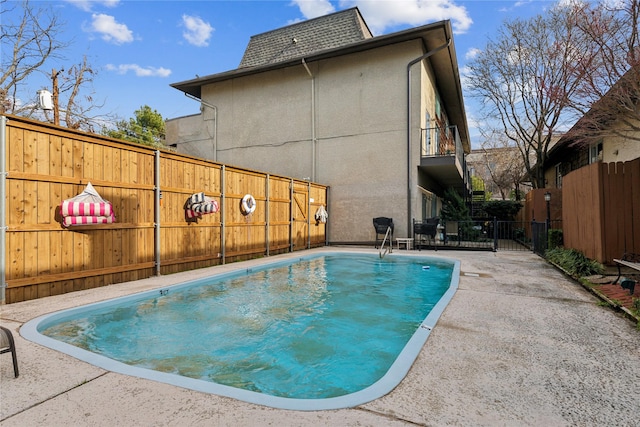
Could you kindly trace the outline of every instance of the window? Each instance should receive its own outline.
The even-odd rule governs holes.
[[[422,194],[422,221],[428,218],[437,216],[437,199],[432,193],[424,192]]]
[[[555,167],[555,184],[556,188],[562,188],[562,179],[561,164],[557,164]]]
[[[600,142],[590,145],[589,150],[589,164],[596,163],[594,162],[602,161],[603,155],[603,146],[602,142]]]
[[[432,153],[431,142],[431,119],[428,110],[425,114],[425,144],[422,151],[423,151],[422,155],[424,156],[433,154]]]

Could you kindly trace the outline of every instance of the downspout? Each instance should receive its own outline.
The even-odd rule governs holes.
[[[311,127],[312,149],[312,166],[311,181],[316,182],[316,140],[315,111],[315,76],[311,72],[304,58],[302,58],[302,64],[311,78]]]
[[[6,279],[6,232],[7,228],[6,223],[6,179],[7,175],[6,164],[6,127],[7,119],[3,114],[0,118],[0,199],[2,202],[0,209],[0,305],[5,304],[6,298],[6,290],[7,286]]]
[[[416,64],[428,58],[439,51],[449,47],[452,39],[450,37],[445,44],[434,49],[415,59],[408,63],[407,68],[407,230],[408,236],[411,232],[412,222],[411,208],[412,204],[411,199],[412,194],[411,177],[412,168],[411,167],[411,67]]]
[[[213,109],[214,115],[214,126],[213,157],[212,161],[217,162],[217,108],[216,106],[198,98],[186,92],[184,92],[187,97],[194,100],[199,102],[203,105]]]

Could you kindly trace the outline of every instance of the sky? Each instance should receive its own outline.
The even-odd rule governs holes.
[[[169,84],[237,68],[251,36],[315,17],[357,6],[374,35],[382,35],[447,19],[451,20],[454,31],[454,42],[465,95],[465,104],[473,147],[478,148],[481,142],[476,123],[479,103],[469,97],[464,85],[465,65],[476,51],[483,49],[488,39],[494,36],[504,19],[525,18],[542,12],[554,3],[541,0],[510,1],[480,0],[275,0],[201,0],[197,1],[159,0],[31,0],[32,6],[51,7],[61,18],[60,37],[69,43],[60,60],[46,64],[44,70],[59,69],[81,63],[84,55],[96,72],[93,83],[93,99],[104,107],[100,111],[128,120],[142,105],[148,105],[167,119],[199,113],[199,103],[187,97]],[[29,90],[51,89],[51,82],[43,75],[29,79]],[[7,13],[2,13],[2,20],[16,18]]]

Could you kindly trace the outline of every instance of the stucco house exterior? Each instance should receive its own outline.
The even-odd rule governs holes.
[[[549,151],[547,165],[545,169],[545,177],[548,188],[562,188],[562,177],[572,171],[596,162],[611,163],[624,162],[640,158],[640,106],[637,95],[640,90],[640,66],[631,69],[582,117],[571,128]]]
[[[453,187],[466,196],[471,189],[464,157],[471,149],[451,25],[444,21],[381,36],[372,36],[357,7],[252,36],[238,69],[171,84],[177,89],[201,102],[201,114],[167,120],[167,142],[181,152],[225,163],[330,185],[328,200],[328,239],[331,244],[370,243],[376,239],[372,219],[380,216],[394,218],[395,237],[411,236],[412,220],[436,216],[440,208],[440,199],[446,188]]]

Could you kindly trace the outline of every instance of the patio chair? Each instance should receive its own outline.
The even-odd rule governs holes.
[[[15,344],[12,333],[9,329],[0,326],[0,354],[11,352],[12,356],[14,370],[14,374],[16,378],[19,376],[19,373],[17,360]]]
[[[423,242],[435,242],[435,238],[438,230],[437,229],[439,222],[439,217],[434,217],[419,221],[413,220],[413,231],[414,245],[420,250]]]
[[[392,218],[382,217],[373,218],[373,225],[375,229],[376,234],[375,247],[377,250],[378,246],[378,242],[382,242],[387,232],[388,228],[392,229],[391,230],[390,237],[390,243],[392,243],[393,239],[394,224]]]
[[[460,244],[459,225],[458,221],[448,221],[446,222],[445,223],[445,241],[447,242],[449,241],[451,237],[454,237],[456,241],[457,240],[459,246]]]

